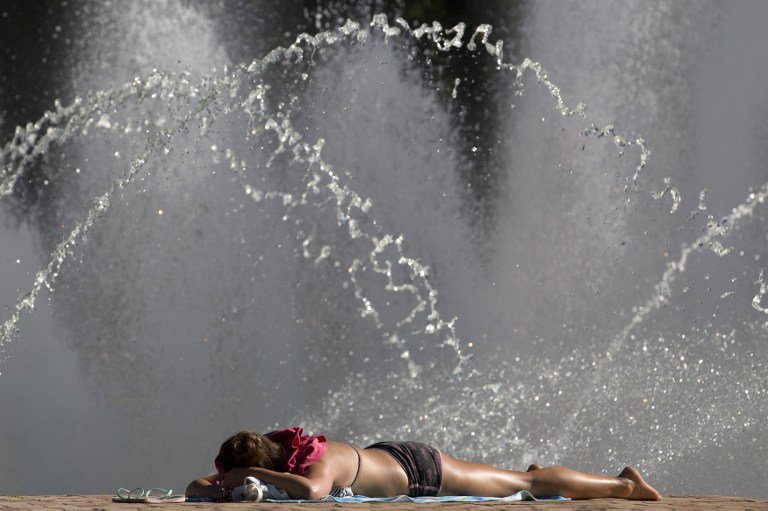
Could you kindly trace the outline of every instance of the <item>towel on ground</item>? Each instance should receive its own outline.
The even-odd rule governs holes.
[[[567,497],[556,496],[535,498],[530,492],[523,490],[509,496],[503,497],[458,496],[420,497],[411,497],[404,495],[393,497],[379,498],[369,497],[358,495],[347,497],[336,497],[329,495],[319,500],[274,500],[265,498],[264,502],[289,502],[293,503],[310,502],[362,503],[373,502],[399,502],[422,503],[451,502],[518,501],[570,501]]]
[[[313,500],[292,499],[285,490],[280,489],[270,484],[265,484],[257,478],[250,476],[244,479],[244,484],[235,488],[232,493],[234,501],[277,502],[326,502],[349,503],[376,502],[406,502],[419,503],[442,502],[471,502],[494,501],[535,501],[539,500],[554,501],[564,501],[571,500],[564,497],[555,496],[536,499],[529,491],[521,491],[506,497],[453,496],[431,497],[411,497],[404,495],[394,497],[378,498],[355,495],[349,487],[335,489],[328,495],[319,500]]]

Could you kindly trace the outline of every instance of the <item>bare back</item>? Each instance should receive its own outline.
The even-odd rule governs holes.
[[[408,483],[406,474],[397,461],[385,452],[377,449],[368,450],[354,447],[344,443],[328,441],[327,451],[323,457],[307,469],[306,476],[312,478],[313,474],[330,473],[333,479],[333,487],[338,488],[352,485],[353,493],[374,497],[387,497],[408,494]],[[358,452],[360,457],[358,466]]]

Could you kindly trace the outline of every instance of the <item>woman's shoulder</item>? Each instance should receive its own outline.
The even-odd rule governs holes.
[[[303,435],[303,428],[298,426],[289,428],[279,429],[265,434],[269,439],[281,445],[285,452],[285,467],[287,471],[300,475],[303,475],[306,468],[321,459],[326,453],[328,444],[324,435]]]

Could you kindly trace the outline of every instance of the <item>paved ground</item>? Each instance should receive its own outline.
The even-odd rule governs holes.
[[[64,510],[68,511],[83,510],[131,511],[136,510],[149,511],[191,509],[203,509],[211,511],[225,510],[230,511],[241,508],[275,509],[281,511],[339,511],[345,508],[354,511],[369,511],[372,507],[380,511],[399,511],[414,509],[421,511],[433,511],[437,508],[450,511],[484,511],[480,508],[494,508],[485,511],[501,511],[501,508],[516,511],[551,511],[601,511],[605,510],[660,511],[678,510],[687,511],[699,510],[706,511],[720,510],[727,511],[768,510],[768,500],[737,497],[705,496],[685,497],[666,497],[660,502],[643,502],[608,499],[551,503],[540,502],[498,503],[452,503],[430,504],[395,503],[361,504],[316,503],[308,504],[254,504],[244,503],[222,504],[198,503],[160,504],[120,504],[111,502],[111,496],[78,495],[58,496],[0,496],[0,510],[14,509],[25,510]]]

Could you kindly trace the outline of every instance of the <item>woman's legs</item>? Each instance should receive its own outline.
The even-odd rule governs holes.
[[[648,500],[660,500],[660,495],[646,483],[636,470],[628,467],[617,477],[587,474],[563,467],[530,468],[527,472],[504,470],[489,465],[458,460],[442,453],[442,482],[441,495],[470,495],[500,497],[507,496],[522,490],[530,491],[535,497],[542,497],[559,495],[575,499],[608,498],[618,498]]]

